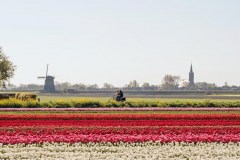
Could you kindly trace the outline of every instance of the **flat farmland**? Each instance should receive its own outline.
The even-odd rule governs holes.
[[[140,107],[141,108],[148,107],[152,108],[156,107],[161,108],[203,108],[207,107],[214,108],[240,108],[240,101],[238,98],[232,99],[223,99],[193,98],[153,98],[129,98],[124,102],[118,102],[114,100],[110,97],[88,97],[66,96],[51,96],[41,95],[37,97],[40,98],[40,102],[32,100],[28,101],[18,100],[14,98],[9,99],[0,101],[0,107],[3,108],[105,108],[103,107],[110,108],[136,108]]]
[[[186,96],[183,98],[143,98],[127,98],[127,101],[142,102],[142,101],[153,102],[157,101],[168,102],[177,102],[175,101],[182,102],[203,102],[207,101],[216,102],[239,102],[240,100],[240,95],[228,95],[224,96],[224,98],[221,96],[215,96],[215,98],[208,97],[202,96],[204,97],[191,98],[187,96]],[[40,98],[41,102],[58,101],[76,101],[81,100],[98,101],[105,102],[113,100],[112,97],[89,97],[73,96],[69,95],[71,96],[64,95],[66,96],[48,95],[39,95],[41,96],[37,96]],[[230,99],[227,97],[231,97]]]

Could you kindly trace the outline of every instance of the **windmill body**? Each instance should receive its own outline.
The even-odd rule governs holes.
[[[45,92],[55,92],[54,77],[52,76],[47,76],[45,80],[44,89]]]
[[[37,78],[41,79],[45,79],[44,87],[44,91],[47,92],[55,92],[56,90],[55,89],[54,78],[56,77],[50,76],[48,74],[48,64],[47,67],[46,76],[44,77],[45,76],[39,77]]]

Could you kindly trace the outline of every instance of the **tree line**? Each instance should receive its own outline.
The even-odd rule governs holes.
[[[201,82],[196,82],[195,85],[190,87],[188,81],[183,81],[180,76],[172,75],[169,74],[164,76],[160,84],[158,85],[148,84],[150,83],[146,82],[140,85],[136,80],[132,80],[127,84],[121,87],[122,89],[129,90],[240,90],[240,86],[229,86],[227,82],[225,82],[223,86],[220,86],[220,87],[213,83]],[[41,90],[43,89],[43,85],[33,84],[21,84],[17,86],[9,83],[11,78],[15,75],[14,74],[16,67],[9,59],[4,53],[1,47],[0,48],[0,87],[5,89],[8,85],[8,89],[17,90]],[[104,83],[102,87],[99,87],[98,84],[86,84],[82,83],[72,84],[68,82],[61,83],[57,82],[56,82],[55,86],[56,90],[60,90],[62,91],[71,89],[76,91],[83,90],[113,90],[117,88],[120,88],[115,86],[110,83]]]
[[[167,90],[240,90],[240,86],[229,86],[226,81],[224,85],[225,86],[217,86],[217,85],[213,83],[201,82],[196,82],[195,84],[195,88],[189,88],[189,83],[187,82],[183,82],[180,87],[180,76],[166,75],[163,79],[161,84],[157,85],[150,84],[146,82],[142,84],[138,83],[136,80],[131,81],[120,88],[126,90],[134,90],[145,91],[150,90],[148,91]],[[63,91],[71,91],[92,90],[115,90],[119,88],[110,83],[104,83],[101,87],[97,84],[88,84],[80,83],[72,84],[68,82],[64,82],[62,83],[56,82],[55,85],[56,90]],[[22,91],[27,90],[43,90],[44,86],[43,85],[35,84],[21,84],[17,86],[15,85],[10,85],[7,89],[14,90],[18,90]]]

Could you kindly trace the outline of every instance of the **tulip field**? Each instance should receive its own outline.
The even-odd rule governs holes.
[[[58,108],[1,108],[0,113],[0,159],[82,159],[80,160],[89,159],[124,159],[155,159],[210,159],[240,159],[240,108]]]

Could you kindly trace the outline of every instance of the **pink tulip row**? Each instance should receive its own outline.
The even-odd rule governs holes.
[[[28,144],[34,143],[51,142],[62,142],[73,143],[80,142],[84,143],[91,142],[113,142],[111,143],[120,142],[145,142],[149,141],[166,143],[167,142],[221,142],[225,143],[230,142],[239,142],[240,140],[240,134],[206,134],[202,133],[198,134],[185,133],[181,134],[166,134],[162,135],[148,134],[144,135],[138,134],[105,134],[101,135],[97,134],[91,134],[87,135],[83,134],[76,134],[60,135],[56,134],[34,135],[0,135],[0,143],[7,144],[25,143]]]

